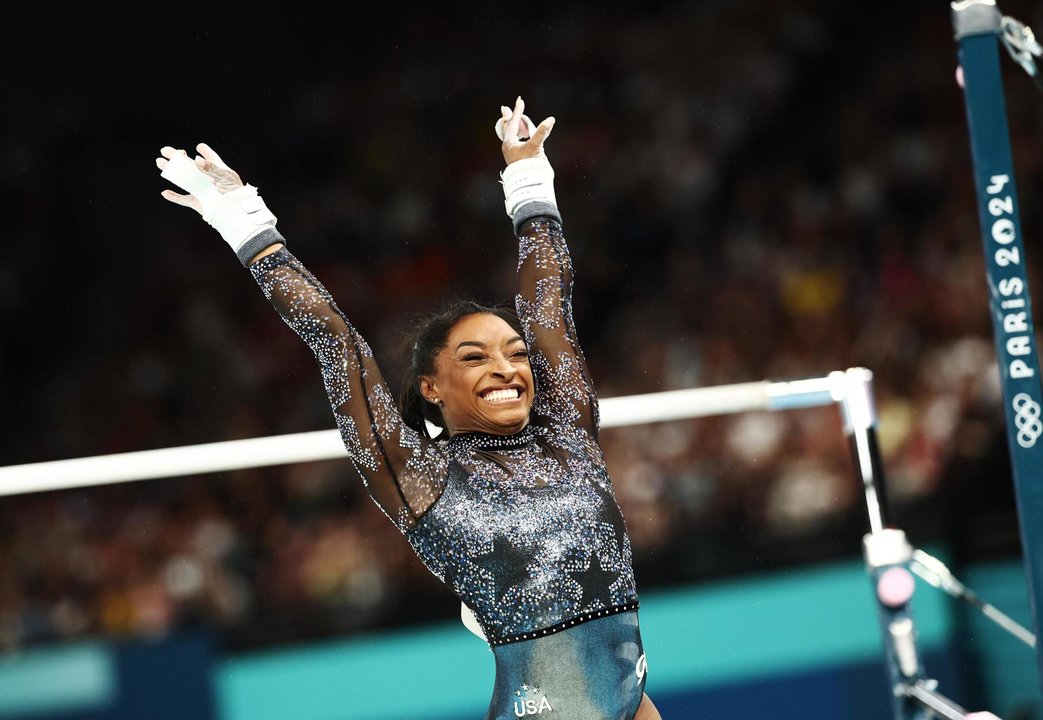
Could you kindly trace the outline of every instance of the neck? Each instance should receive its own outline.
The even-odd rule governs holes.
[[[512,436],[524,430],[529,426],[529,418],[527,415],[524,420],[519,426],[511,428],[487,428],[471,427],[467,428],[455,427],[446,427],[450,438],[459,435],[478,434],[502,436]]]

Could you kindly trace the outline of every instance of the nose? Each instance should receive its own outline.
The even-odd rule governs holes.
[[[495,376],[501,378],[510,379],[516,374],[517,370],[507,357],[500,355],[490,371]]]

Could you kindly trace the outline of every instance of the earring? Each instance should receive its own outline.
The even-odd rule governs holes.
[[[436,398],[429,398],[428,401],[435,405],[439,407],[441,407],[445,404],[440,399]]]

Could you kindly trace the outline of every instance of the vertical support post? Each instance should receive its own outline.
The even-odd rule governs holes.
[[[894,529],[883,529],[864,536],[864,549],[866,562],[878,607],[878,613],[892,693],[892,706],[895,720],[925,720],[932,716],[907,692],[907,688],[925,682],[924,671],[917,648],[917,633],[912,612],[911,602],[915,588],[915,579],[907,568],[913,551],[903,531]]]
[[[855,466],[855,472],[863,486],[871,532],[876,533],[889,526],[889,521],[882,463],[876,432],[877,420],[875,404],[872,392],[872,372],[865,368],[852,368],[842,372],[838,371],[830,374],[834,400],[840,404],[845,435],[848,440]]]
[[[848,439],[857,476],[862,482],[871,532],[864,538],[865,560],[877,603],[895,720],[925,720],[931,716],[902,689],[925,679],[916,645],[916,631],[911,610],[911,601],[916,582],[908,569],[913,550],[902,531],[889,528],[883,468],[876,436],[877,418],[872,389],[872,372],[864,368],[852,368],[844,372],[831,373],[833,397],[840,405],[845,435]]]
[[[863,367],[829,375],[831,396],[839,403],[857,474],[862,481],[865,492],[871,532],[864,537],[865,560],[876,600],[892,697],[892,707],[895,720],[927,720],[932,717],[950,720],[999,720],[989,713],[967,714],[964,709],[936,690],[936,682],[926,678],[917,647],[917,634],[912,609],[915,580],[909,568],[915,552],[901,530],[888,527],[884,472],[876,437],[877,418],[872,388],[872,373]]]
[[[995,344],[1000,371],[1009,448],[1020,521],[1021,538],[1035,632],[1039,634],[1042,624],[1040,594],[1043,589],[1043,458],[1040,373],[1018,208],[998,49],[1001,15],[993,0],[964,0],[952,3],[953,19],[964,81],[964,92],[971,144]],[[1043,680],[1043,644],[1037,646],[1037,666]]]

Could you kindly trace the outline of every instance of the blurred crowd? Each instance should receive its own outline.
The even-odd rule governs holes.
[[[529,115],[559,120],[547,145],[577,276],[576,322],[601,397],[756,380],[810,377],[857,365],[873,369],[891,500],[915,542],[973,535],[969,550],[1016,551],[999,395],[962,98],[954,81],[955,53],[945,8],[903,8],[902,18],[817,0],[781,3],[690,2],[583,12],[566,5],[540,16],[521,45],[510,44],[506,23],[474,35],[455,17],[427,10],[397,19],[393,51],[333,49],[307,73],[280,76],[282,101],[246,129],[219,126],[216,137],[196,137],[198,124],[139,128],[111,145],[129,156],[102,173],[95,150],[78,146],[80,134],[112,132],[111,121],[74,86],[49,101],[72,109],[49,116],[47,149],[5,133],[3,214],[13,241],[0,271],[0,319],[10,340],[0,352],[6,464],[321,429],[333,426],[315,363],[209,228],[187,210],[162,204],[148,164],[159,144],[207,140],[265,196],[293,250],[325,284],[373,347],[393,385],[402,368],[397,348],[413,317],[459,295],[495,302],[511,298],[514,248],[496,174],[502,163],[491,125],[517,83],[474,79],[512,66],[524,46]],[[231,647],[276,642],[451,616],[456,608],[370,501],[348,462],[333,461],[0,499],[0,648],[95,634],[160,634],[195,623],[218,627]],[[606,430],[601,438],[634,547],[640,588],[856,554],[865,523],[862,497],[835,407],[782,413],[761,413]],[[1040,98],[1019,71],[1008,76],[1008,98],[1026,236],[1039,235],[1043,148]],[[88,196],[119,174],[151,199],[119,208]],[[40,189],[60,153],[78,166],[54,177],[55,193]],[[1043,10],[1004,8],[1041,29]],[[76,187],[67,209],[52,200]],[[85,226],[96,234],[67,245]]]

